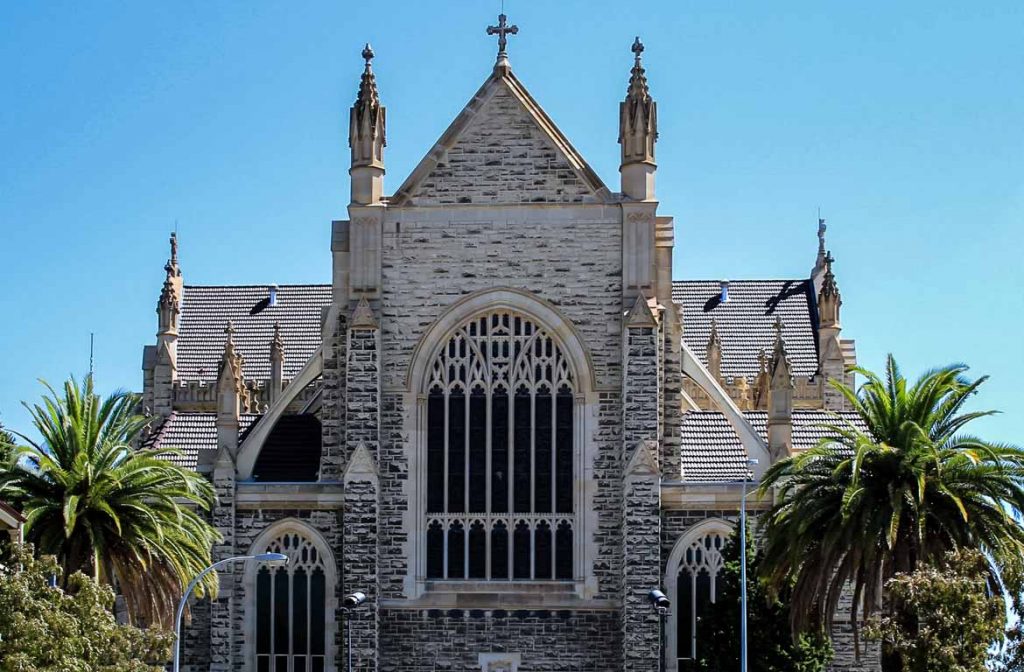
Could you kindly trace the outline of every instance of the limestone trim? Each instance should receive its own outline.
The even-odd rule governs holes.
[[[635,447],[631,458],[624,472],[624,477],[628,480],[634,478],[647,478],[660,476],[660,469],[657,462],[658,442],[653,440],[642,440]]]
[[[762,497],[758,495],[755,483],[749,482],[745,484],[741,481],[731,482],[703,482],[691,483],[680,481],[662,481],[661,486],[661,507],[663,511],[728,510],[739,510],[742,500],[742,495],[744,484],[748,488],[747,499],[747,511],[768,511],[774,503],[774,496],[770,493]]]
[[[274,483],[245,482],[237,484],[236,499],[236,509],[241,510],[339,510],[343,508],[344,496],[342,485],[335,483]]]
[[[752,468],[755,481],[759,480],[771,463],[769,451],[767,445],[715,378],[692,352],[685,342],[681,342],[683,373],[690,377],[711,399],[733,427],[737,434],[748,456],[757,459],[759,463]]]
[[[469,295],[451,305],[444,314],[425,331],[412,353],[406,379],[407,392],[418,394],[427,394],[431,379],[431,366],[440,350],[452,335],[462,324],[476,315],[491,311],[506,310],[518,313],[535,320],[551,335],[568,359],[577,390],[583,392],[595,389],[594,369],[591,355],[581,336],[568,318],[553,305],[529,292],[513,288],[485,289]]]
[[[252,543],[248,554],[256,554],[265,552],[270,544],[286,534],[295,534],[310,542],[323,559],[322,565],[326,579],[325,670],[333,670],[336,656],[336,620],[335,615],[338,609],[337,589],[338,583],[337,562],[328,542],[317,530],[300,520],[293,518],[285,518],[271,525],[260,533]],[[256,605],[256,579],[259,566],[252,561],[245,564],[245,572],[243,580],[244,596],[244,612],[242,633],[243,659],[247,670],[257,670],[255,653],[256,645],[255,639],[257,622]]]
[[[612,202],[611,192],[594,171],[510,70],[504,68],[494,70],[473,97],[390,199],[387,204],[392,207],[407,205],[420,182],[431,174],[446,151],[456,143],[459,137],[473,122],[479,112],[499,87],[504,86],[518,99],[537,126],[565,158],[579,178],[601,202]]]
[[[365,443],[360,443],[356,448],[350,459],[343,476],[343,483],[347,484],[358,481],[378,483],[378,471],[370,452]]]
[[[719,535],[726,538],[732,534],[734,526],[731,522],[718,518],[712,518],[700,522],[688,529],[675,543],[667,561],[663,584],[669,599],[673,600],[674,607],[670,612],[666,626],[665,671],[670,672],[678,671],[678,655],[679,645],[677,638],[679,610],[685,607],[678,603],[678,575],[683,566],[688,551],[694,543],[708,536]]]
[[[264,444],[276,424],[287,408],[303,390],[323,374],[323,345],[320,345],[304,366],[262,417],[256,426],[248,435],[239,448],[236,462],[237,480],[251,480],[255,463]]]

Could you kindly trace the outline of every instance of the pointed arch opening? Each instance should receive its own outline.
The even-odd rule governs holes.
[[[519,581],[565,581],[581,587],[585,560],[582,545],[586,494],[579,484],[586,451],[584,409],[593,390],[589,358],[573,327],[548,304],[517,290],[496,290],[469,297],[455,306],[429,330],[415,350],[408,380],[419,407],[416,415],[417,461],[421,465],[414,519],[414,572],[420,591],[440,582]]]
[[[301,521],[288,519],[276,523],[259,535],[251,547],[250,554],[271,552],[285,554],[289,559],[287,565],[277,566],[247,564],[245,577],[246,597],[246,649],[247,669],[263,672],[302,670],[306,672],[324,672],[333,668],[334,654],[336,595],[336,563],[327,543],[317,532]]]
[[[664,581],[668,595],[674,606],[670,613],[666,629],[667,639],[665,668],[669,671],[681,671],[689,669],[696,659],[701,643],[702,632],[701,623],[716,604],[718,576],[724,564],[722,551],[734,528],[730,522],[720,519],[709,519],[691,527],[675,544],[668,559]]]

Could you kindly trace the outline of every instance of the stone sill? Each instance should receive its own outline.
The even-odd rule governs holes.
[[[661,487],[661,510],[702,510],[717,509],[738,511],[742,502],[743,482],[727,482],[721,483],[701,482],[663,481]],[[767,511],[772,505],[771,497],[759,499],[756,492],[757,483],[752,482],[747,485],[747,511]]]
[[[423,581],[424,592],[420,597],[413,599],[381,599],[382,608],[403,609],[483,609],[528,610],[589,609],[612,610],[621,606],[618,602],[609,600],[582,599],[577,591],[577,583],[573,581],[519,581],[496,580],[492,581]]]
[[[343,484],[339,483],[326,483],[322,482],[310,483],[274,483],[238,482],[236,493],[236,508],[252,510],[257,509],[322,509],[335,510],[343,508],[344,498]]]

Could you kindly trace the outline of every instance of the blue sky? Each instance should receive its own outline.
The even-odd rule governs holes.
[[[844,305],[844,335],[856,338],[861,364],[877,369],[891,350],[909,373],[957,360],[992,378],[976,405],[1005,411],[978,427],[991,438],[1022,443],[1024,359],[1018,336],[1024,329],[1024,122],[1024,4],[1018,0],[881,2],[667,0],[659,2],[507,0],[506,11],[521,30],[508,47],[515,72],[607,183],[618,189],[617,112],[628,78],[632,37],[642,35],[649,80],[659,105],[658,188],[662,213],[676,216],[676,278],[805,277],[814,260],[817,207],[827,219]],[[27,415],[18,401],[38,398],[40,377],[56,382],[88,368],[89,332],[96,332],[96,371],[100,389],[141,388],[141,346],[153,341],[168,233],[177,221],[185,281],[193,284],[329,282],[329,222],[344,217],[348,194],[347,110],[355,96],[364,41],[373,42],[379,87],[388,111],[387,190],[396,188],[490,72],[496,44],[483,31],[496,18],[498,2],[232,2],[184,0],[172,3],[46,2],[0,4],[0,341],[0,422],[27,430]]]

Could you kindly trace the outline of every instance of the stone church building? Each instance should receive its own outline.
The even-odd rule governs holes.
[[[331,222],[332,282],[321,285],[229,286],[186,284],[174,238],[159,301],[157,342],[144,348],[144,406],[157,417],[149,444],[179,449],[179,462],[210,476],[220,500],[211,518],[223,537],[214,559],[272,550],[290,556],[286,568],[238,564],[222,573],[218,599],[196,604],[185,641],[184,670],[224,672],[314,672],[343,670],[350,652],[353,670],[685,670],[702,644],[701,618],[714,607],[722,544],[737,521],[743,489],[774,461],[814,444],[844,401],[825,384],[855,362],[853,342],[841,337],[839,292],[820,221],[816,250],[811,237],[806,271],[785,280],[698,280],[673,278],[674,219],[660,211],[655,189],[658,115],[637,39],[619,110],[620,181],[614,191],[600,179],[513,72],[506,53],[506,36],[516,32],[501,16],[498,60],[478,91],[407,178],[388,196],[384,185],[387,118],[366,46],[361,81],[349,117],[351,199],[346,218]],[[838,624],[836,669],[858,669],[848,651],[848,629]],[[647,596],[657,587],[674,603],[663,623]],[[368,600],[346,613],[343,596],[358,591]]]

